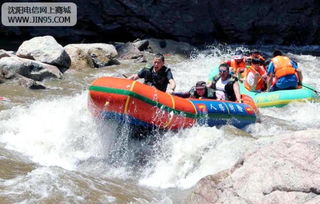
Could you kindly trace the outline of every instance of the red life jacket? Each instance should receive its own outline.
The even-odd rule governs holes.
[[[276,56],[278,57],[274,57],[271,61],[272,61],[274,65],[274,69],[275,77],[278,79],[284,76],[295,74],[296,72],[295,68],[292,66],[291,61],[288,57],[284,56]]]

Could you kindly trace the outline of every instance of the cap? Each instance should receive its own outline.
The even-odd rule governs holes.
[[[204,81],[198,81],[196,84],[196,88],[204,88],[206,86],[206,82]]]

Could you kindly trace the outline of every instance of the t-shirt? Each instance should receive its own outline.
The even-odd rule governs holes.
[[[216,83],[216,96],[218,100],[224,100],[226,99],[225,94],[225,86],[230,82],[231,78],[226,79],[228,80],[223,81],[222,82],[221,77]]]
[[[162,91],[165,92],[166,90],[170,79],[173,79],[173,76],[171,70],[165,66],[164,66],[157,72],[154,71],[153,67],[149,68],[144,68],[140,71],[138,73],[138,77],[140,78],[144,78],[144,83],[149,85],[151,86],[155,86],[157,89]]]

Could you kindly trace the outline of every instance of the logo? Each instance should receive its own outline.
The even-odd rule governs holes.
[[[208,111],[207,106],[204,104],[196,104],[197,110],[201,113],[207,113]]]
[[[75,3],[69,2],[7,2],[2,4],[1,9],[1,21],[4,26],[72,26],[76,25],[77,19],[77,7]]]

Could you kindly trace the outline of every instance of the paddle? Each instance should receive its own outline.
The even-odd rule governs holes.
[[[320,96],[320,92],[319,92],[316,90],[302,84],[302,86],[308,89],[313,91],[319,96]]]
[[[129,77],[125,74],[123,74],[121,75],[125,78],[127,78]]]

